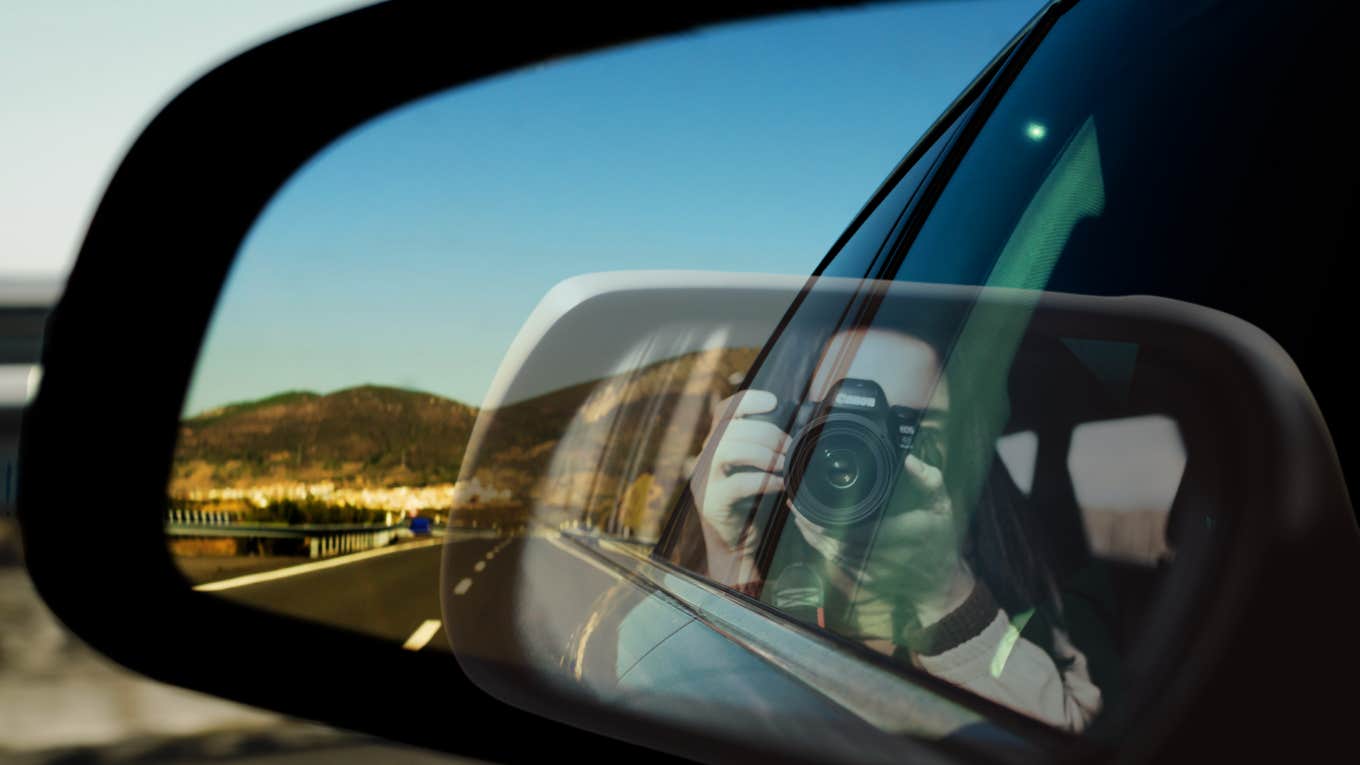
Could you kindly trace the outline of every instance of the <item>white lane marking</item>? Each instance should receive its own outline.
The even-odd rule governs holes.
[[[568,543],[558,538],[553,538],[549,537],[547,541],[567,553],[594,567],[609,576],[617,580],[623,580],[623,574],[609,567]]]
[[[443,539],[430,539],[399,546],[375,549],[338,557],[326,560],[318,561],[201,584],[194,587],[195,591],[218,591],[295,576],[316,571],[354,563],[380,556],[442,544]]]
[[[463,595],[469,590],[473,583],[472,578],[464,578],[458,582],[453,591],[457,595]]]
[[[495,556],[495,551],[491,551],[486,554],[486,560],[493,560]]]
[[[424,621],[411,635],[402,646],[405,650],[417,651],[424,647],[439,630],[441,626],[441,621],[436,619],[430,619]]]
[[[575,679],[579,681],[583,679],[584,661],[588,643],[599,625],[602,609],[592,609],[592,613],[587,622],[578,641],[574,669]]]
[[[478,561],[474,566],[474,570],[479,573],[485,570],[486,566],[486,561]]]

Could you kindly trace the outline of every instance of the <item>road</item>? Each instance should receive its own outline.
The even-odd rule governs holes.
[[[618,575],[555,534],[499,537],[455,533],[441,541],[436,539],[337,558],[201,586],[240,603],[382,637],[413,650],[450,652],[450,642],[441,619],[440,574],[443,543],[451,545],[448,584],[454,616],[459,624],[459,649],[486,658],[500,656],[510,634],[533,640],[537,655],[561,654],[576,630],[587,621],[599,597],[617,581]],[[512,609],[515,572],[533,579],[535,596],[545,606]]]

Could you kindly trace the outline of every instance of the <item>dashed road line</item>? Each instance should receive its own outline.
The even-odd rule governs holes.
[[[474,566],[474,570],[479,573],[485,570],[486,566],[486,561],[478,561]]]
[[[455,586],[453,591],[457,595],[463,595],[469,590],[473,583],[472,578],[462,578]]]
[[[433,637],[437,633],[441,626],[441,621],[436,619],[430,619],[424,621],[411,635],[402,646],[405,650],[417,651],[424,647]]]

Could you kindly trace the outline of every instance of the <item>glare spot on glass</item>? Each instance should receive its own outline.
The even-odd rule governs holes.
[[[1036,122],[1029,122],[1025,128],[1025,133],[1027,137],[1034,141],[1039,141],[1046,137],[1047,131],[1045,126]]]

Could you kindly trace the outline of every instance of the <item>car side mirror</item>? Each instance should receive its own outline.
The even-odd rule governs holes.
[[[1274,342],[1254,327],[1217,311],[1157,297],[1112,298],[854,280],[643,272],[577,277],[548,294],[520,332],[481,411],[463,465],[462,480],[494,472],[536,416],[547,430],[526,498],[512,513],[524,536],[494,546],[514,550],[512,579],[498,587],[494,606],[460,586],[481,559],[481,546],[455,543],[444,546],[444,625],[460,663],[478,685],[517,707],[624,737],[631,722],[600,725],[599,711],[809,750],[834,758],[852,755],[828,729],[846,725],[828,707],[870,724],[854,736],[854,752],[891,754],[904,732],[988,755],[1000,735],[1016,753],[1027,735],[1049,741],[1036,721],[1086,732],[1086,741],[1057,739],[1096,752],[1168,711],[1225,703],[1215,685],[1247,681],[1237,655],[1271,630],[1244,625],[1260,591],[1278,592],[1302,572],[1297,524],[1345,534],[1349,506],[1328,439],[1297,370]],[[747,508],[760,546],[751,559],[764,578],[714,568],[708,521],[695,500],[695,477],[728,421],[716,401],[741,388],[798,391],[846,308],[868,293],[876,300],[871,326],[945,339],[947,371],[985,384],[952,386],[951,413],[990,406],[996,465],[986,490],[1011,492],[1002,508],[977,515],[1033,539],[1024,547],[999,546],[974,524],[966,543],[984,549],[972,562],[1002,592],[1008,584],[984,556],[1014,551],[1038,555],[1069,621],[1058,631],[1091,687],[1084,711],[1064,719],[1038,703],[871,650],[856,620],[827,625],[833,597],[808,614],[788,605],[775,580],[808,517],[791,491],[787,508]],[[884,571],[909,562],[912,552],[884,543],[854,571]],[[722,363],[774,329],[748,374],[724,375]],[[1211,662],[1216,684],[1187,683],[1183,667]],[[1265,435],[1292,447],[1266,456],[1246,446]],[[817,693],[817,702],[776,686],[789,675]],[[791,457],[780,474],[789,487],[797,469]],[[1256,668],[1252,682],[1287,682]],[[634,494],[645,482],[651,502]],[[559,417],[546,416],[566,396]],[[1244,590],[1224,583],[1253,580]]]
[[[729,249],[680,251],[684,271],[580,273],[550,289],[504,289],[458,274],[481,310],[460,330],[471,337],[493,310],[511,328],[538,298],[484,399],[460,401],[348,379],[322,394],[277,386],[240,397],[199,398],[210,359],[238,381],[263,377],[260,355],[217,355],[222,315],[244,317],[257,342],[314,321],[346,352],[364,327],[374,349],[447,350],[414,340],[413,322],[365,322],[363,295],[386,284],[371,277],[343,301],[290,302],[352,261],[411,276],[420,296],[395,290],[383,310],[456,303],[419,265],[433,238],[404,214],[445,215],[441,205],[393,204],[396,235],[347,262],[346,236],[316,248],[274,212],[341,136],[373,139],[369,121],[444,89],[567,55],[679,31],[709,44],[705,24],[842,3],[732,3],[655,9],[646,17],[574,9],[540,10],[527,28],[519,9],[468,12],[399,0],[351,13],[254,49],[195,83],[148,126],[111,182],[45,333],[42,385],[24,417],[18,499],[28,567],[42,596],[71,630],[120,663],[164,681],[410,743],[485,759],[528,760],[544,745],[593,756],[802,761],[1157,758],[1211,752],[1245,711],[1276,704],[1283,735],[1310,736],[1312,720],[1337,718],[1292,655],[1345,656],[1354,621],[1328,585],[1355,577],[1360,538],[1332,439],[1301,375],[1280,345],[1246,321],[1181,301],[835,278],[827,263],[784,276],[693,271],[700,255],[733,269]],[[1021,29],[904,158],[831,248],[846,274],[882,273],[890,239],[975,132],[967,120],[992,108],[1039,33],[1072,5],[1057,2]],[[410,191],[358,173],[332,175],[362,217]],[[831,513],[809,513],[796,488],[733,493],[715,505],[708,490],[726,478],[767,488],[793,472]],[[230,287],[247,267],[299,313],[281,320]],[[744,414],[767,415],[754,450],[721,462],[718,448]],[[283,275],[265,255],[269,222],[281,252],[321,252],[316,269]],[[906,33],[916,25],[872,14],[858,27]],[[1338,659],[1327,681],[1349,687],[1358,670]],[[295,341],[275,358],[296,365],[311,344]],[[418,253],[404,268],[383,260],[392,246]],[[823,443],[829,424],[849,425],[840,444]],[[1039,148],[1046,128],[1033,122],[1022,139]],[[747,43],[737,51],[817,49]],[[511,98],[510,127],[531,123]]]

